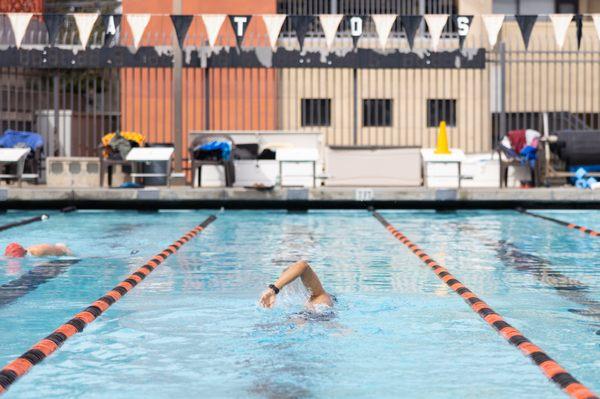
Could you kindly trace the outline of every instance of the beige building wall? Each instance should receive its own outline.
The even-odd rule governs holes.
[[[520,32],[516,22],[506,22],[501,33],[508,52],[506,75],[506,112],[541,112],[564,111],[575,113],[585,113],[600,112],[600,42],[592,22],[585,22],[581,50],[577,51],[576,28],[575,23],[572,23],[562,50],[555,43],[553,26],[550,22],[543,21],[536,23],[527,53]]]
[[[490,151],[491,147],[491,126],[489,82],[489,72],[485,70],[449,69],[363,69],[357,71],[358,119],[356,143],[354,139],[354,110],[353,71],[349,69],[283,69],[281,73],[280,97],[281,111],[281,129],[291,131],[315,131],[325,133],[328,145],[391,146],[416,146],[430,147],[435,145],[437,128],[427,128],[427,99],[457,99],[456,112],[457,125],[448,129],[450,145],[461,148],[470,153]],[[331,127],[301,127],[301,102],[302,98],[331,98]],[[362,99],[392,99],[392,127],[363,127]]]

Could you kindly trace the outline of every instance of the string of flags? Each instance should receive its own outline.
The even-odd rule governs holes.
[[[470,32],[475,17],[471,15],[453,15],[451,19],[449,14],[408,15],[378,14],[367,16],[351,16],[339,14],[307,15],[287,15],[279,14],[245,15],[203,14],[201,15],[170,15],[179,46],[183,48],[188,31],[195,17],[199,17],[205,28],[209,46],[214,49],[223,25],[228,21],[234,33],[237,46],[241,46],[251,20],[259,17],[264,25],[271,48],[276,51],[278,39],[285,21],[289,20],[301,48],[310,29],[315,27],[317,20],[324,35],[326,46],[331,51],[342,21],[346,20],[354,48],[358,47],[358,41],[363,35],[363,28],[368,18],[373,22],[380,47],[386,48],[391,31],[397,22],[404,32],[411,50],[414,46],[417,33],[422,26],[426,25],[431,39],[431,49],[437,50],[444,30],[449,23],[455,24],[461,50]],[[43,20],[48,32],[49,43],[54,45],[59,32],[67,17],[71,16],[75,21],[82,47],[86,48],[95,25],[100,21],[103,25],[105,45],[117,45],[123,17],[122,15],[102,15],[95,13],[74,13],[72,14],[43,14]],[[556,43],[560,49],[564,46],[571,23],[575,21],[578,47],[580,47],[583,34],[583,15],[569,14],[552,14],[548,16],[552,24]],[[20,48],[34,13],[6,13],[13,31],[16,47]],[[138,48],[153,14],[125,14],[124,17],[131,29],[134,47]],[[489,44],[494,47],[498,40],[499,34],[506,20],[506,16],[501,14],[486,14],[480,16],[486,31]],[[515,19],[527,49],[535,25],[539,19],[537,15],[515,15]],[[591,18],[600,40],[600,14],[592,14]]]

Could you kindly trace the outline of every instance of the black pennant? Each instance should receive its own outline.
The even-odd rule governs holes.
[[[519,26],[526,49],[528,48],[529,43],[532,32],[538,17],[537,15],[516,15],[515,17]]]
[[[356,50],[358,43],[358,41],[363,34],[366,20],[365,16],[359,16],[353,15],[355,16],[346,16],[345,18],[347,22],[348,29],[349,29],[353,44],[353,49]],[[352,20],[355,19],[360,19],[360,27],[356,26],[359,32],[354,32]]]
[[[577,35],[578,51],[581,47],[581,45],[583,34],[583,15],[577,15],[575,17],[575,18],[577,30],[576,35]]]
[[[113,46],[118,44],[120,33],[120,28],[122,19],[122,15],[102,15],[102,20],[104,27],[105,36],[104,37],[104,46],[112,45]],[[112,18],[112,23],[110,22]]]
[[[43,16],[45,25],[48,31],[49,43],[52,46],[55,42],[60,29],[63,25],[65,18],[65,14],[44,14]]]
[[[474,17],[471,15],[454,15],[453,18],[454,25],[458,33],[460,49],[463,49],[464,44],[470,31],[472,22]]]
[[[352,39],[352,47],[355,51],[358,44],[358,39],[363,35],[365,28],[365,23],[367,19],[364,15],[347,15],[343,18],[345,18],[347,27],[350,32],[350,36]],[[352,23],[353,18],[354,19],[361,22],[357,22],[356,25]]]
[[[417,32],[422,23],[423,17],[419,15],[406,15],[404,16],[400,16],[401,22],[406,34],[409,44],[411,50],[412,50]]]
[[[252,15],[229,15],[229,19],[235,35],[237,47],[240,48],[244,38],[246,32],[250,22],[252,18]]]
[[[185,39],[190,26],[192,22],[194,17],[191,15],[171,15],[171,19],[176,33],[179,45],[181,49],[183,48]]]
[[[302,51],[304,43],[305,38],[311,23],[314,21],[315,17],[306,15],[297,15],[293,16],[288,17],[291,21],[292,28],[296,33],[297,38],[300,45],[300,50]]]

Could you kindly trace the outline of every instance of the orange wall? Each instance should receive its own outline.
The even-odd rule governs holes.
[[[208,83],[210,91],[209,112],[210,130],[276,130],[277,104],[277,73],[274,69],[258,68],[215,68],[209,70]],[[150,142],[173,142],[173,119],[172,72],[170,68],[123,68],[121,72],[121,129],[125,131],[137,131],[146,135]],[[187,156],[187,132],[194,130],[204,130],[206,126],[206,112],[205,91],[206,85],[205,68],[183,68],[183,155]],[[255,14],[276,12],[276,0],[182,0],[182,14],[220,13],[229,14]],[[173,29],[169,16],[153,16],[141,41],[141,45],[171,45]],[[172,10],[172,0],[123,0],[123,13],[159,13],[170,14]],[[206,42],[206,32],[200,18],[196,16],[189,30],[186,45],[201,45]],[[267,46],[264,26],[260,18],[254,18],[248,27],[247,37],[253,37],[252,44],[256,45],[256,34],[264,39]],[[222,44],[235,45],[233,30],[226,19],[217,42]],[[129,30],[124,18],[124,31]]]
[[[0,12],[43,12],[43,0],[0,0]]]

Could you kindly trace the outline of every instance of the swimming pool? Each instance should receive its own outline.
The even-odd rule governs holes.
[[[217,213],[218,219],[170,258],[120,301],[11,387],[6,397],[33,398],[84,397],[164,397],[168,395],[214,397],[416,397],[559,398],[565,395],[542,375],[535,365],[501,338],[366,211],[314,211],[292,214],[281,211],[227,211]],[[589,388],[600,392],[600,272],[597,239],[552,223],[510,211],[482,212],[384,211],[382,215],[452,273]],[[206,211],[128,212],[80,211],[69,214],[51,213],[50,220],[0,232],[0,246],[16,241],[28,244],[50,241],[68,243],[83,260],[61,269],[41,285],[0,308],[0,362],[5,365],[99,297],[210,214]],[[292,317],[302,309],[304,293],[298,284],[285,289],[275,310],[263,310],[256,305],[259,294],[287,264],[304,257],[310,261],[328,290],[337,295],[336,317],[329,321],[301,322]],[[549,211],[540,213],[600,230],[600,211]],[[6,284],[39,266],[40,260],[3,260],[5,267],[0,269],[0,284]],[[1,218],[7,222],[35,215],[41,212],[10,212]]]

